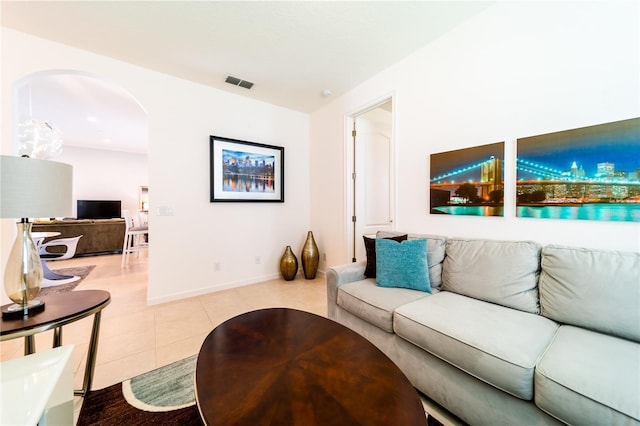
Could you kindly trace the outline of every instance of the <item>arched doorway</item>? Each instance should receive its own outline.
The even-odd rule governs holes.
[[[148,201],[148,120],[146,111],[131,93],[115,83],[84,72],[61,70],[50,70],[29,75],[12,84],[13,122],[12,155],[22,154],[27,138],[33,140],[33,129],[54,128],[61,134],[63,141],[62,152],[49,160],[71,164],[73,168],[73,201],[71,219],[77,217],[78,200],[113,200],[121,202],[121,208],[136,213],[142,208],[144,195],[145,208]],[[123,246],[124,234],[118,243],[118,231],[111,232],[111,223],[91,232],[97,240],[110,241],[88,250],[89,254],[101,253],[104,248],[109,254]],[[83,225],[76,225],[75,235],[83,233]],[[120,274],[118,255],[117,270],[112,271],[114,275]],[[147,284],[146,276],[141,283],[146,290]],[[46,122],[46,126],[32,125]],[[83,263],[98,263],[93,260]],[[24,129],[30,129],[31,135]]]
[[[92,74],[71,70],[48,70],[26,76],[13,84],[14,126],[12,154],[18,155],[28,122],[46,123],[59,131],[63,140],[63,152],[55,160],[70,163],[74,166],[74,216],[76,199],[118,199],[122,201],[122,208],[135,212],[140,209],[141,187],[148,188],[148,168],[147,164],[148,138],[147,112],[132,94],[117,84]]]

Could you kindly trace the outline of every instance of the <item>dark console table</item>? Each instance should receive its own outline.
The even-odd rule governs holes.
[[[68,220],[36,221],[32,228],[32,232],[60,232],[59,236],[45,239],[45,242],[59,238],[67,238],[82,235],[79,241],[76,250],[76,255],[96,254],[114,252],[121,252],[124,243],[125,225],[124,219],[83,219],[81,220]],[[57,247],[51,247],[50,252],[56,252]],[[64,252],[64,247],[59,249]]]
[[[91,388],[96,362],[101,316],[101,312],[111,301],[110,292],[99,290],[79,290],[38,297],[46,303],[45,310],[30,316],[13,319],[2,318],[0,322],[0,341],[8,340],[25,336],[25,355],[29,355],[35,352],[35,334],[53,329],[53,347],[58,347],[62,345],[62,327],[66,325],[92,315],[94,316],[91,334],[89,342],[82,389],[74,391],[75,395],[84,396]],[[3,309],[9,305],[3,305]]]

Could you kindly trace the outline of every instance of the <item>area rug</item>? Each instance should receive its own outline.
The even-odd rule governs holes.
[[[195,404],[194,382],[195,365],[197,356],[195,355],[133,378],[122,383],[125,399],[133,406],[142,410],[158,412],[174,410],[191,406]]]
[[[196,406],[193,385],[193,377],[195,369],[196,355],[190,357],[133,378],[122,383],[110,386],[106,388],[89,392],[84,399],[77,424],[78,426],[95,425],[105,425],[131,426],[156,424],[161,425],[199,426],[203,424]]]
[[[80,279],[70,283],[58,285],[42,288],[38,294],[38,296],[44,296],[57,293],[61,293],[71,291],[77,287],[89,274],[95,267],[97,265],[88,265],[86,266],[74,267],[58,269],[51,271],[61,275],[66,275],[79,276]]]

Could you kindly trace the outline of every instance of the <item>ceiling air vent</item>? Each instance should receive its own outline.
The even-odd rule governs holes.
[[[227,77],[224,82],[234,85],[248,89],[251,89],[254,84],[254,83],[244,80],[231,76],[227,76]]]

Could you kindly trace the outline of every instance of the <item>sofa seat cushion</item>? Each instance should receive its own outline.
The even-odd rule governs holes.
[[[394,331],[399,336],[449,363],[497,388],[524,400],[532,400],[534,395],[533,391],[534,371],[536,363],[552,339],[558,327],[556,323],[541,316],[485,302],[450,292],[443,291],[437,294],[406,304],[396,309],[394,321]]]
[[[338,290],[337,303],[340,307],[360,318],[390,333],[393,333],[393,314],[396,308],[407,303],[429,296],[431,294],[420,291],[402,288],[387,288],[376,286],[375,279],[366,279],[341,285]]]
[[[592,424],[595,418],[601,424],[631,424],[640,422],[640,344],[623,339],[571,326],[563,325],[542,357],[535,372],[535,403],[544,411],[571,424]]]

